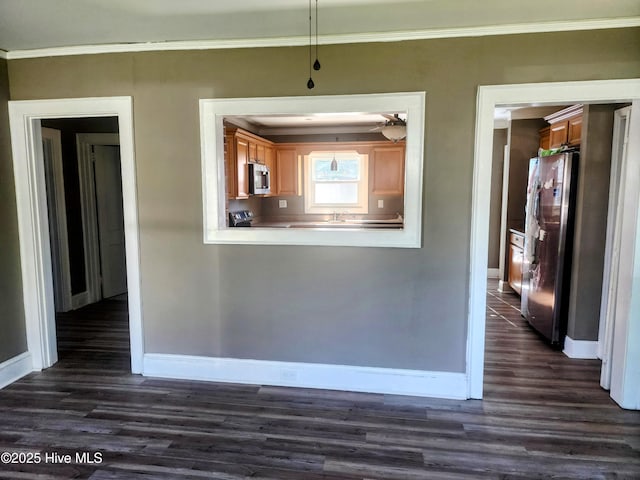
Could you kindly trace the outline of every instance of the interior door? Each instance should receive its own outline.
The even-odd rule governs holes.
[[[607,227],[607,241],[605,249],[605,259],[599,332],[599,356],[602,360],[601,379],[600,384],[604,389],[609,390],[611,386],[613,337],[616,313],[616,299],[618,290],[617,275],[620,264],[620,249],[621,239],[620,218],[623,207],[621,203],[625,193],[621,190],[621,178],[627,175],[627,145],[629,137],[629,117],[631,113],[631,106],[616,110],[614,120],[614,129],[612,145],[612,159]]]
[[[56,312],[65,312],[72,309],[72,300],[68,246],[68,242],[62,156],[61,131],[49,128],[41,128],[44,164],[50,239],[55,308]]]
[[[96,205],[98,221],[101,272],[102,276],[102,295],[107,298],[127,292],[124,222],[120,157],[119,146],[103,146],[95,145],[94,150],[94,164],[96,195]]]

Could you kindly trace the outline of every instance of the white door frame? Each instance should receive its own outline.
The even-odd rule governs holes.
[[[120,145],[119,135],[115,133],[82,133],[76,135],[76,139],[82,216],[86,272],[87,289],[90,303],[98,301],[102,298],[101,290],[99,244],[96,209],[95,184],[94,180],[92,147],[96,145],[111,145],[116,146]]]
[[[611,161],[611,167],[607,221],[606,246],[604,257],[603,282],[601,301],[598,342],[598,357],[602,360],[601,379],[600,384],[605,390],[610,390],[611,370],[611,360],[613,344],[613,335],[616,306],[617,276],[619,271],[620,253],[620,229],[621,223],[617,217],[624,209],[621,200],[625,195],[620,187],[622,179],[626,176],[627,144],[630,121],[631,107],[625,107],[614,111],[614,122]]]
[[[633,112],[640,112],[640,79],[621,79],[617,80],[482,86],[478,87],[472,206],[470,269],[470,283],[467,349],[467,364],[468,394],[470,398],[481,398],[483,392],[488,240],[494,113],[496,106],[527,104],[606,103],[633,101]],[[621,380],[617,383],[612,381],[611,395],[623,408],[640,408],[640,357],[640,221],[638,217],[640,197],[631,194],[640,180],[640,115],[632,112],[628,158],[630,167],[625,181],[629,186],[629,197],[625,203],[625,214],[621,216],[624,234],[622,249],[626,251],[626,269],[621,269],[618,284],[627,286],[624,306],[618,301],[614,350],[613,376]],[[634,249],[639,254],[634,256]]]
[[[46,118],[69,118],[117,116],[119,126],[125,226],[131,361],[132,373],[142,373],[143,345],[143,328],[141,307],[139,233],[137,209],[136,176],[134,152],[132,97],[101,97],[68,99],[9,101],[9,109],[21,258],[21,265],[28,350],[31,355],[34,371],[53,365],[57,360],[57,349],[51,263],[46,197],[42,156],[40,120]]]

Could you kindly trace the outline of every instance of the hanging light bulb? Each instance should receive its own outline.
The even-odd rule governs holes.
[[[333,159],[330,165],[330,170],[333,171],[338,171],[338,165],[337,161],[335,157],[335,151],[333,154]],[[338,137],[336,137],[336,144],[338,141]]]
[[[334,153],[333,159],[331,162],[330,166],[330,170],[333,171],[337,171],[338,169],[338,164]]]

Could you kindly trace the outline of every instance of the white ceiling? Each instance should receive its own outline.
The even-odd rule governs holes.
[[[378,113],[358,112],[343,112],[341,113],[313,113],[305,115],[287,115],[283,114],[269,115],[256,115],[226,116],[225,119],[233,124],[247,129],[259,135],[294,135],[307,134],[366,133],[375,131],[385,124],[389,117],[397,113],[401,119],[407,120],[406,112],[382,112]]]
[[[292,44],[301,44],[308,36],[308,0],[0,0],[0,50],[15,52],[36,49],[94,45],[146,44],[150,42],[218,41],[279,39]],[[507,32],[548,31],[640,25],[640,0],[545,0],[526,1],[502,0],[318,0],[318,16],[320,43],[349,42],[349,35],[354,36],[350,41],[375,40],[380,36],[390,39],[401,32],[425,36],[453,36],[495,33],[495,26],[512,26]]]

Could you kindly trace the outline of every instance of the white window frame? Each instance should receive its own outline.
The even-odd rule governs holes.
[[[425,97],[425,92],[406,92],[377,94],[293,97],[277,97],[218,99],[200,99],[200,112],[203,195],[203,231],[204,243],[221,244],[301,245],[421,248]],[[311,113],[351,113],[356,112],[407,112],[407,124],[404,213],[404,225],[402,229],[326,229],[228,228],[225,221],[225,184],[223,118],[227,116],[288,114],[295,115],[307,115]]]
[[[336,151],[314,151],[304,156],[305,189],[303,193],[305,213],[314,214],[343,213],[368,214],[368,173],[369,163],[367,154],[361,154],[355,151]],[[360,179],[352,181],[344,181],[344,183],[358,183],[358,199],[356,204],[323,204],[315,201],[315,183],[322,183],[316,182],[313,178],[313,160],[317,158],[330,159],[335,158],[339,163],[341,159],[359,157],[360,163]],[[329,182],[330,183],[341,183],[341,181]]]

